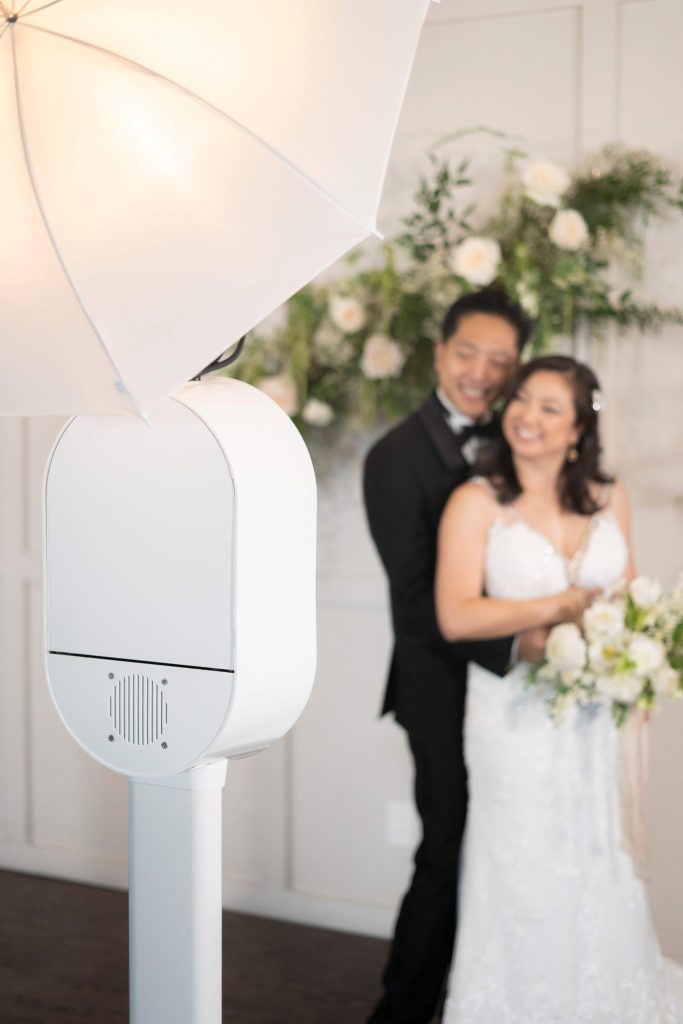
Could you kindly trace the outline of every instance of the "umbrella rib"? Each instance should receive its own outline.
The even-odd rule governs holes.
[[[362,221],[341,202],[318,182],[280,152],[257,133],[253,131],[237,119],[176,81],[164,75],[114,51],[72,36],[34,25],[29,25],[24,22],[26,28],[66,40],[104,54],[117,60],[176,89],[221,117],[249,137],[259,146],[267,151],[273,158],[314,190],[363,230],[367,234],[382,238],[376,227],[370,227]]]
[[[21,142],[24,160],[38,210],[54,252],[74,296],[81,310],[116,374],[118,380],[122,382],[123,378],[110,351],[100,334],[80,294],[70,273],[59,247],[47,215],[36,179],[27,141],[19,81],[15,39],[12,32],[12,47],[15,93]],[[127,396],[137,413],[144,418],[144,415],[134,396],[126,391]]]
[[[42,11],[63,1],[64,0],[50,0],[50,2],[46,3],[39,7],[27,12],[23,17],[29,17]],[[32,0],[26,0],[24,5],[16,15],[21,15],[24,10],[28,7]]]

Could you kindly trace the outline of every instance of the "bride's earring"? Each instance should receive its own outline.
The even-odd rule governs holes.
[[[567,450],[566,457],[566,461],[570,463],[576,463],[579,457],[579,453],[577,448],[574,444]]]

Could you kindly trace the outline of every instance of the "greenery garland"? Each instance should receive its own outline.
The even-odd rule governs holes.
[[[550,161],[529,162],[520,149],[502,149],[505,185],[492,217],[478,218],[476,204],[466,201],[473,182],[469,158],[454,164],[439,151],[457,135],[442,141],[428,154],[429,170],[420,180],[411,214],[403,219],[404,233],[385,243],[373,264],[367,267],[367,250],[356,251],[347,259],[348,275],[332,283],[311,283],[286,303],[280,324],[268,334],[252,334],[234,373],[270,394],[301,427],[319,430],[341,423],[364,427],[414,410],[433,384],[433,347],[445,309],[460,295],[490,284],[504,289],[537,320],[532,352],[551,350],[559,337],[603,337],[610,322],[620,330],[658,331],[665,323],[683,323],[683,311],[638,300],[630,286],[616,285],[616,280],[636,282],[642,274],[644,232],[650,218],[683,211],[683,181],[656,156],[646,151],[607,146],[571,174]]]

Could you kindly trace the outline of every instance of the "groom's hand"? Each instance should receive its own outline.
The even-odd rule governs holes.
[[[526,663],[535,664],[543,659],[545,652],[545,646],[550,630],[545,627],[539,627],[520,634],[518,638],[518,656],[519,660]]]

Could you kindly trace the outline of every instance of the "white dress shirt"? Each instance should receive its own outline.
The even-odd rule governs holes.
[[[473,418],[464,414],[446,395],[442,388],[436,387],[437,398],[447,411],[446,421],[452,431],[456,434],[465,427],[470,426],[474,423]],[[481,439],[473,435],[466,441],[462,448],[462,453],[468,463],[472,464],[476,459]],[[486,416],[485,421],[490,418]]]

